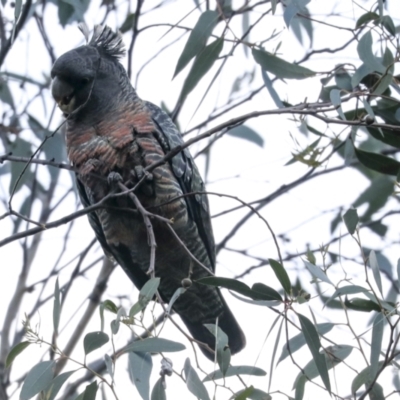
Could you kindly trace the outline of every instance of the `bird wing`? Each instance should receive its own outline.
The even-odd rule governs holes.
[[[185,197],[186,202],[190,218],[196,223],[199,234],[206,248],[210,261],[212,271],[215,271],[216,260],[214,236],[213,236],[209,210],[209,205],[207,195],[195,192],[205,192],[205,186],[195,163],[188,149],[187,147],[169,161],[173,172],[184,194],[197,193]],[[173,148],[184,144],[182,136],[168,114],[152,103],[146,101],[146,104],[151,113],[151,117],[158,129],[161,137],[156,133],[156,136],[165,153],[170,152]]]

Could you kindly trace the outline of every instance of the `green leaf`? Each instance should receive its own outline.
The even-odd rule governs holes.
[[[180,71],[182,71],[192,58],[198,55],[204,48],[212,32],[218,21],[218,13],[215,11],[208,10],[201,14],[201,15],[190,35],[182,53],[179,58],[175,69],[174,76],[178,75]]]
[[[357,225],[359,221],[357,210],[353,208],[347,210],[345,214],[343,215],[343,219],[345,223],[347,229],[350,234],[353,235],[356,229]]]
[[[27,341],[23,341],[25,342],[21,342],[14,346],[8,354],[6,359],[5,366],[7,368],[12,364],[16,357],[24,351],[31,343]]]
[[[57,278],[54,291],[54,296],[53,317],[53,321],[54,331],[57,335],[59,325],[61,309],[60,294],[59,283]]]
[[[203,383],[200,379],[194,368],[191,366],[189,357],[188,359],[187,357],[184,365],[184,369],[186,380],[186,384],[189,391],[196,397],[201,400],[210,400],[208,393]]]
[[[197,56],[187,77],[186,78],[179,98],[180,98],[181,103],[196,86],[202,78],[211,68],[215,62],[218,58],[220,53],[222,50],[224,41],[223,38],[219,38],[204,48]]]
[[[151,395],[151,400],[167,400],[165,390],[163,383],[163,378],[159,378],[153,388]]]
[[[186,348],[183,344],[165,339],[161,338],[147,338],[147,339],[135,341],[136,342],[131,343],[124,348],[124,352],[130,352],[128,351],[139,352],[152,352],[156,353],[163,352],[175,352],[184,350]]]
[[[254,387],[252,386],[247,387],[249,388],[244,389],[239,392],[234,394],[235,397],[233,398],[236,400],[244,400],[249,399],[251,394],[253,393],[254,389]]]
[[[57,2],[58,8],[58,15],[59,21],[63,28],[64,27],[65,27],[74,13],[75,10],[73,6],[62,0],[58,0]]]
[[[376,21],[379,19],[379,15],[373,12],[367,12],[359,17],[359,19],[357,20],[355,28],[357,29],[371,21]]]
[[[327,300],[324,306],[325,306],[332,300],[339,296],[344,295],[360,293],[368,292],[368,289],[365,288],[360,286],[354,285],[347,285],[349,286],[344,286],[336,290],[332,296]]]
[[[84,337],[84,341],[83,342],[85,355],[86,355],[97,349],[101,347],[109,341],[109,337],[106,333],[98,331],[97,332],[93,332],[89,333]]]
[[[97,391],[98,389],[97,381],[95,381],[90,384],[91,385],[87,385],[83,394],[82,400],[95,400]]]
[[[324,384],[330,394],[331,390],[330,381],[327,366],[325,358],[323,354],[320,354],[319,350],[321,346],[319,337],[318,333],[316,329],[310,320],[306,317],[300,314],[298,314],[299,319],[304,336],[307,344],[311,352],[319,373]]]
[[[25,378],[21,391],[20,396],[20,400],[27,400],[33,397],[46,388],[52,381],[54,373],[55,365],[56,365],[55,361],[45,361],[39,363],[32,368]]]
[[[136,387],[139,393],[143,400],[148,400],[150,392],[150,378],[153,366],[152,359],[151,355],[149,353],[133,352],[128,352],[128,369],[130,378],[132,382]]]
[[[214,324],[203,324],[216,338],[216,344],[215,348],[217,361],[221,372],[223,376],[226,376],[227,371],[229,367],[231,358],[231,354],[228,343],[228,337],[224,331],[221,328]]]
[[[385,29],[393,36],[396,36],[396,28],[392,19],[389,15],[384,15],[380,20],[380,22]]]
[[[2,102],[10,105],[10,107],[14,109],[14,103],[13,99],[12,94],[8,86],[7,81],[0,79],[0,99]]]
[[[302,260],[309,271],[315,278],[320,279],[320,280],[330,284],[330,285],[334,285],[333,284],[328,277],[324,271],[323,271],[318,267],[305,260]]]
[[[369,263],[373,273],[374,279],[381,294],[382,296],[382,285],[380,273],[380,269],[377,260],[376,255],[374,250],[371,250],[369,257]]]
[[[302,79],[310,77],[315,76],[315,72],[307,68],[294,64],[292,64],[272,54],[262,50],[253,49],[252,52],[254,58],[257,63],[260,64],[263,69],[273,74],[277,77],[281,79]]]
[[[291,292],[291,283],[288,275],[284,267],[278,262],[272,259],[268,259],[269,263],[275,274],[280,283],[281,283],[282,287],[289,296]]]
[[[365,312],[376,311],[380,312],[381,310],[378,304],[370,300],[368,300],[361,298],[353,298],[349,300],[346,298],[344,303],[347,308],[350,309],[357,311]]]
[[[110,300],[106,299],[106,300],[102,302],[104,309],[116,314],[118,313],[118,308],[115,304],[115,303]]]
[[[244,283],[234,279],[227,278],[215,277],[214,276],[202,278],[196,281],[198,283],[207,285],[212,286],[218,286],[223,287],[241,294],[245,296],[249,297],[255,300],[277,300],[282,301],[280,294],[273,289],[265,285],[258,286],[262,284],[254,284],[252,290]]]
[[[400,136],[394,132],[380,128],[367,127],[367,130],[371,136],[372,136],[376,139],[384,143],[397,148],[400,149]]]
[[[262,283],[254,283],[251,289],[255,294],[256,292],[256,297],[261,297],[266,300],[277,300],[282,301],[282,298],[279,293],[272,288]]]
[[[292,354],[293,354],[307,343],[303,333],[301,332],[292,338],[286,343],[283,345],[281,355],[277,363],[277,364],[282,361],[289,356],[288,345]],[[320,335],[326,334],[334,327],[334,323],[322,323],[315,326]]]
[[[228,131],[227,134],[235,137],[247,140],[259,146],[259,147],[263,147],[264,143],[264,139],[256,132],[252,129],[244,125],[240,125],[240,126],[235,127]]]
[[[360,58],[363,62],[367,66],[374,71],[381,72],[379,73],[384,73],[386,69],[378,59],[374,55],[372,51],[372,35],[370,31],[366,32],[359,41],[357,46],[357,50]]]
[[[266,372],[262,369],[254,366],[229,366],[226,372],[225,378],[238,375],[240,376],[244,375],[261,376],[265,376]],[[224,378],[220,370],[216,370],[206,376],[203,380],[203,382],[212,381]]]
[[[354,203],[353,202],[354,207],[360,207],[362,204],[367,203],[368,207],[361,219],[363,221],[370,221],[373,214],[382,208],[387,202],[393,193],[393,180],[385,175],[381,175],[371,180],[370,186],[362,193],[360,195]]]
[[[272,397],[267,393],[259,389],[255,388],[252,385],[248,388],[243,390],[236,393],[235,392],[235,396],[239,396],[234,398],[236,399],[234,400],[242,399],[242,398],[246,399],[255,400],[272,400]],[[243,395],[247,397],[239,397]]]
[[[62,386],[67,380],[76,370],[72,371],[65,372],[61,374],[54,378],[46,389],[45,392],[45,399],[48,400],[54,400],[56,397]]]
[[[133,27],[135,22],[136,17],[135,13],[128,13],[128,14],[125,20],[119,29],[119,30],[121,33],[125,33],[129,31],[134,28]]]

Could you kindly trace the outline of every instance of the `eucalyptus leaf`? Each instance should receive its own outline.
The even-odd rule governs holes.
[[[178,75],[180,71],[182,71],[189,62],[193,58],[199,54],[204,48],[212,32],[218,21],[218,14],[216,11],[208,10],[202,13],[197,22],[190,35],[182,53],[179,58],[175,69],[174,76]]]
[[[107,334],[103,332],[99,331],[95,332],[92,332],[87,334],[84,338],[83,344],[84,346],[85,355],[86,355],[97,349],[101,347],[109,341],[109,338]]]
[[[273,74],[277,77],[281,79],[304,79],[313,76],[315,76],[315,72],[307,68],[294,64],[288,62],[274,55],[263,50],[253,49],[252,52],[254,58],[257,63],[260,64],[263,69]]]
[[[130,351],[143,353],[144,352],[152,352],[156,353],[163,352],[175,352],[184,350],[186,348],[183,344],[169,340],[161,338],[147,338],[147,339],[135,341],[129,344],[124,348],[124,352],[128,352]]]
[[[187,388],[194,396],[201,400],[210,400],[206,387],[200,379],[195,369],[191,366],[190,359],[186,358],[184,366],[184,370],[185,374]]]
[[[149,400],[150,390],[150,378],[153,366],[152,359],[151,355],[149,353],[135,352],[128,352],[128,369],[130,378],[132,382],[136,387],[139,393],[143,400]]]
[[[20,400],[27,400],[33,397],[43,390],[47,388],[53,379],[56,363],[52,359],[51,361],[44,361],[39,363],[32,368],[25,378],[22,387],[20,394]]]

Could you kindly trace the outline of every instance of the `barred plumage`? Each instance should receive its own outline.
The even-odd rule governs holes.
[[[78,171],[77,185],[84,207],[102,200],[113,189],[107,179],[110,173],[119,173],[126,184],[131,187],[138,181],[145,168],[160,160],[171,149],[183,143],[182,137],[168,115],[155,105],[141,100],[137,95],[118,59],[123,53],[122,38],[107,27],[96,26],[91,40],[85,45],[64,54],[55,63],[51,73],[53,80],[52,94],[63,112],[68,115],[66,137],[69,158]],[[211,271],[215,270],[215,247],[206,195],[181,196],[188,193],[205,191],[204,184],[187,148],[167,162],[154,169],[136,193],[142,205],[153,213],[174,221],[173,229],[193,255]],[[164,301],[168,302],[184,278],[190,277],[194,283],[175,303],[174,308],[186,325],[194,338],[214,348],[215,339],[203,324],[219,321],[219,325],[228,336],[232,354],[240,351],[245,345],[244,335],[218,289],[198,284],[195,280],[210,275],[207,271],[191,260],[184,248],[171,233],[164,222],[154,219],[152,223],[157,243],[155,273],[161,280],[159,291]],[[132,202],[127,196],[110,199],[107,206],[89,214],[89,221],[106,254],[117,261],[137,287],[141,288],[148,279],[147,271],[150,263],[150,252],[147,231],[140,214],[136,211]],[[212,352],[202,348],[206,357],[213,358]]]

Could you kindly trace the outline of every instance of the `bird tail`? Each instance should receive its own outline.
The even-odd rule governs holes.
[[[246,343],[245,335],[239,325],[225,301],[223,299],[224,305],[224,311],[218,319],[218,325],[228,337],[228,342],[231,354],[235,354],[241,351],[245,347]],[[193,322],[181,315],[180,317],[187,327],[193,338],[208,345],[209,348],[215,350],[216,338],[203,324],[212,323],[216,324],[216,321]],[[209,350],[207,347],[199,346],[205,356],[213,362],[215,358],[214,352]]]

